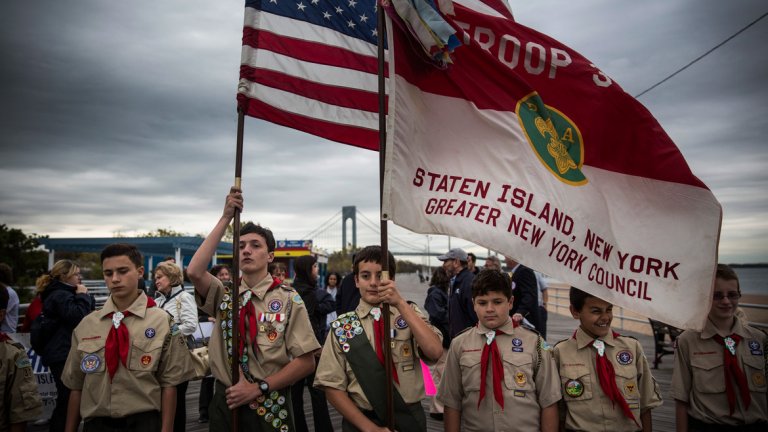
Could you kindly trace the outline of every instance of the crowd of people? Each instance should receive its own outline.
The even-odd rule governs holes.
[[[315,431],[332,431],[328,402],[342,415],[342,431],[386,431],[386,375],[393,377],[394,429],[400,431],[426,431],[425,390],[422,362],[430,366],[437,391],[429,406],[429,416],[444,422],[445,431],[641,431],[652,430],[652,410],[662,404],[661,394],[639,342],[612,330],[613,304],[572,286],[569,290],[570,313],[578,322],[572,336],[550,347],[546,340],[546,281],[511,257],[488,257],[482,270],[475,255],[456,248],[437,258],[444,264],[431,274],[424,309],[403,297],[397,284],[394,256],[370,245],[356,252],[349,276],[329,272],[322,289],[314,256],[304,256],[294,260],[292,282],[287,284],[285,268],[274,264],[275,238],[270,230],[249,222],[239,230],[239,279],[225,266],[209,267],[218,245],[243,202],[241,191],[233,186],[218,220],[185,269],[196,294],[184,290],[181,267],[171,262],[162,262],[153,270],[153,297],[143,289],[144,259],[134,245],[115,243],[101,251],[102,272],[110,294],[100,310],[81,282],[78,264],[62,259],[37,280],[38,295],[29,328],[40,333],[46,321],[56,323],[38,354],[54,374],[58,395],[49,429],[73,432],[82,424],[83,431],[184,431],[186,420],[185,395],[189,380],[198,378],[190,355],[191,337],[204,321],[214,323],[207,349],[211,376],[201,382],[200,419],[213,431],[230,430],[235,417],[242,431],[308,431],[303,401],[304,389],[309,389]],[[736,315],[741,292],[736,274],[727,266],[718,264],[712,305],[703,331],[685,331],[677,340],[672,386],[677,431],[765,431],[768,426],[766,335]],[[0,332],[0,382],[5,390],[0,405],[0,430],[23,430],[24,423],[40,416],[40,400],[25,348],[6,335],[17,326]],[[7,272],[0,263],[0,323],[13,316]],[[390,329],[391,346],[384,347],[386,321]],[[233,343],[234,322],[238,325],[239,343]],[[235,301],[239,316],[233,319]]]

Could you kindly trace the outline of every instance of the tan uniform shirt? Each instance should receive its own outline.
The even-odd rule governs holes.
[[[712,339],[718,332],[709,319],[701,332],[685,331],[676,340],[675,363],[672,380],[671,392],[672,398],[688,403],[688,414],[694,418],[707,423],[732,425],[753,423],[768,420],[766,375],[767,371],[766,348],[768,344],[768,336],[737,318],[732,332],[742,337],[736,348],[738,363],[746,377],[751,395],[751,403],[749,409],[745,411],[738,387],[734,381],[734,389],[737,394],[737,406],[732,417],[728,416],[730,412],[727,399],[724,372],[724,347]]]
[[[390,327],[395,333],[392,343],[393,364],[397,371],[399,384],[395,382],[395,387],[407,404],[418,402],[425,397],[423,378],[418,349],[417,345],[410,328],[400,314],[396,307],[390,307]],[[355,375],[346,359],[346,355],[332,332],[333,326],[324,344],[318,367],[315,376],[314,387],[323,386],[347,392],[352,401],[362,410],[373,410],[372,406],[362,389]],[[355,311],[359,318],[362,327],[372,347],[375,352],[374,317],[370,312],[374,306],[361,300]],[[414,311],[428,326],[436,334],[442,339],[442,334],[428,322],[427,318],[416,305],[410,304]]]
[[[42,407],[35,377],[24,347],[20,344],[10,339],[2,341],[7,336],[0,332],[0,388],[3,393],[0,397],[0,431],[8,430],[10,424],[26,422],[34,420],[41,415]]]
[[[255,357],[246,322],[246,335],[240,334],[248,343],[248,371],[256,379],[263,379],[277,372],[295,358],[320,348],[313,332],[306,308],[299,294],[289,287],[282,285],[268,291],[273,282],[272,276],[268,275],[254,287],[249,287],[243,282],[239,287],[241,295],[250,289],[252,293],[251,300],[257,314],[263,317],[265,321],[258,321],[257,341],[258,350]],[[215,316],[216,320],[209,344],[209,358],[213,376],[227,386],[232,385],[230,363],[228,359],[226,340],[223,335],[226,330],[230,339],[232,322],[227,308],[231,303],[226,301],[230,296],[219,279],[212,278],[208,293],[203,304],[197,296],[200,309],[211,316]]]
[[[157,307],[146,308],[148,297],[143,293],[125,310],[132,314],[126,315],[121,324],[127,326],[131,344],[125,365],[119,360],[119,366],[111,381],[106,367],[105,346],[113,321],[108,315],[117,310],[110,297],[102,309],[93,312],[85,317],[73,332],[71,348],[62,375],[62,381],[69,389],[82,391],[80,410],[82,418],[101,417],[121,418],[136,413],[161,410],[161,388],[175,386],[194,377],[189,351],[178,329],[171,326],[169,314]]]
[[[439,386],[437,397],[445,406],[461,411],[462,422],[461,431],[540,431],[540,411],[561,399],[558,377],[550,348],[538,334],[522,327],[513,328],[513,322],[509,320],[497,329],[505,333],[494,336],[504,365],[504,380],[502,387],[504,394],[504,410],[494,399],[492,367],[488,361],[485,396],[478,408],[479,393],[481,384],[481,355],[487,340],[485,334],[491,330],[480,324],[461,333],[453,340],[448,352],[444,373]]]
[[[605,343],[605,355],[614,367],[617,387],[622,393],[640,427],[624,415],[620,407],[616,405],[605,395],[599,382],[596,370],[596,349],[588,344],[594,339],[580,328],[576,332],[576,338],[570,338],[556,344],[553,351],[558,367],[562,387],[563,401],[566,407],[566,428],[570,430],[583,431],[610,431],[615,432],[642,430],[641,411],[661,406],[662,400],[658,384],[652,375],[641,345],[637,340],[630,337],[621,336],[614,338],[612,333],[602,339]]]

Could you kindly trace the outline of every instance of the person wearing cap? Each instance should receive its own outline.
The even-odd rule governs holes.
[[[455,248],[450,250],[445,254],[438,257],[439,260],[443,262],[443,267],[453,280],[450,286],[449,309],[449,332],[451,339],[466,328],[474,326],[478,320],[473,307],[471,286],[475,276],[468,269],[468,255],[463,249]]]

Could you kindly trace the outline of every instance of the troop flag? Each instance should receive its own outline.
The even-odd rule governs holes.
[[[648,110],[585,57],[555,40],[514,21],[503,4],[489,0],[439,1],[436,6],[461,43],[444,63],[434,61],[419,35],[429,34],[413,16],[398,14],[399,7],[388,8],[389,66],[389,109],[383,214],[399,225],[419,233],[437,233],[460,237],[512,257],[526,265],[631,310],[678,327],[702,329],[711,300],[722,209],[710,190],[692,173],[679,150]],[[402,2],[418,5],[420,0],[392,0],[393,5]],[[445,30],[438,25],[431,34]]]

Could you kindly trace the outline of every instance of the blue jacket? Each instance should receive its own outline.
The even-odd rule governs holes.
[[[463,268],[456,276],[452,285],[449,300],[449,331],[451,339],[466,328],[474,326],[479,321],[474,311],[472,301],[472,292],[471,287],[474,276],[467,268]]]

